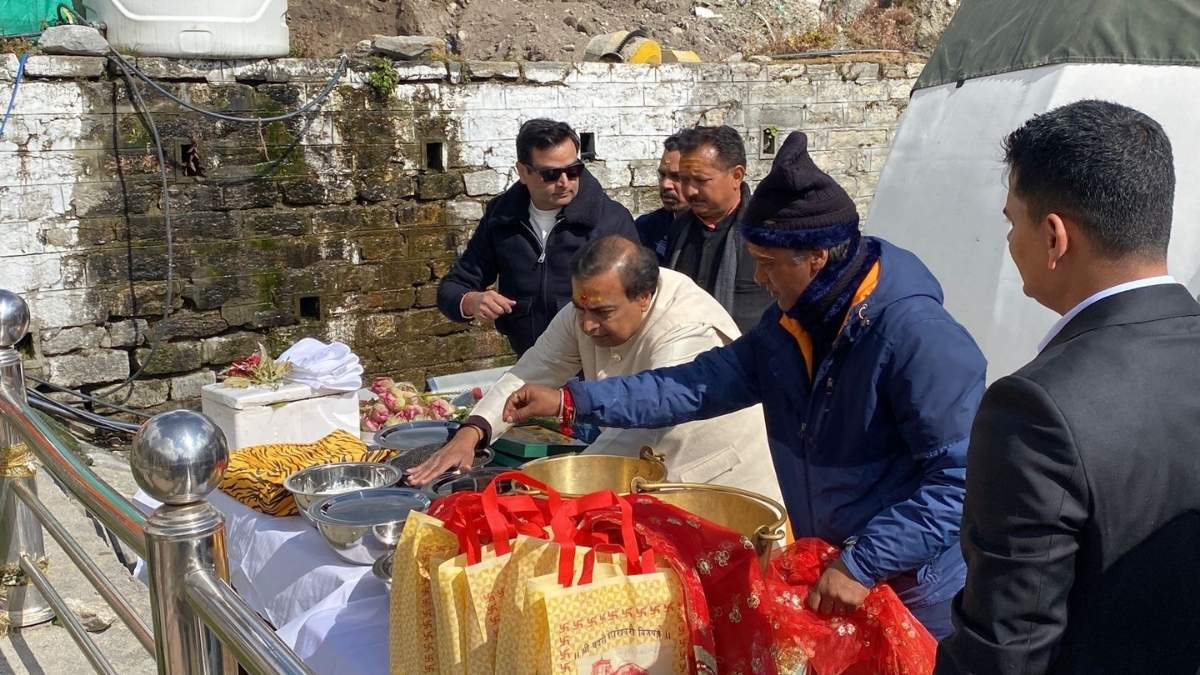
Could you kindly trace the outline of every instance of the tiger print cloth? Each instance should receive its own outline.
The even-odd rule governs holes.
[[[269,515],[284,516],[298,514],[298,509],[291,494],[283,485],[287,477],[300,470],[321,464],[341,462],[384,462],[392,456],[392,450],[372,450],[356,436],[344,430],[336,430],[320,440],[307,444],[272,444],[252,446],[237,450],[230,454],[228,465],[220,484],[222,490],[245,505]]]

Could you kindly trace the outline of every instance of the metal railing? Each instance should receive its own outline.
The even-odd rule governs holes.
[[[43,527],[143,646],[155,657],[161,675],[238,675],[238,665],[254,675],[307,674],[312,672],[275,634],[271,627],[249,608],[228,583],[223,516],[205,498],[220,482],[229,455],[221,432],[204,416],[184,409],[161,414],[147,421],[135,435],[130,460],[134,477],[141,489],[163,504],[147,518],[69,450],[26,401],[22,360],[13,347],[26,335],[29,319],[27,304],[17,295],[0,289],[0,558],[10,576],[19,571],[28,582],[8,587],[8,619],[13,627],[33,626],[57,617],[98,673],[117,673],[44,574]],[[35,476],[40,466],[93,516],[148,563],[153,631],[66,529],[38,497]]]

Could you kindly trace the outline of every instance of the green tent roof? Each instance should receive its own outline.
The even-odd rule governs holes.
[[[919,89],[973,78],[1053,64],[1070,63],[1124,63],[1158,65],[1200,65],[1200,0],[963,0],[914,88]]]

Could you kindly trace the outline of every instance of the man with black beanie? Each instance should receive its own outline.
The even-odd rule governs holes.
[[[861,236],[856,206],[843,189],[812,162],[803,132],[789,136],[743,214],[740,231],[755,262],[755,279],[776,301],[753,330],[728,346],[706,352],[688,364],[593,382],[573,382],[559,390],[528,386],[510,396],[505,412],[512,421],[559,412],[560,404],[578,420],[618,428],[655,428],[720,415],[762,402],[772,455],[794,536],[815,537],[843,547],[806,598],[811,608],[826,614],[846,613],[861,605],[874,583],[887,582],[936,639],[951,633],[950,601],[963,584],[966,572],[958,542],[964,495],[966,448],[971,424],[984,388],[985,360],[972,338],[943,308],[941,288],[926,267],[911,253],[876,238]]]

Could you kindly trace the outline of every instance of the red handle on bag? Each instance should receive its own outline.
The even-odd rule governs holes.
[[[524,518],[522,514],[540,515],[544,512],[532,496],[526,495],[499,496],[497,486],[500,481],[508,481],[541,491],[546,494],[550,513],[556,512],[560,507],[562,500],[558,492],[541,482],[519,471],[510,471],[499,474],[487,484],[481,494],[483,512],[496,555],[502,555],[511,552],[511,541],[519,531],[534,536],[541,535],[541,528],[536,521],[545,519],[541,518]]]
[[[639,546],[638,538],[634,527],[633,510],[628,500],[614,494],[619,513],[614,513],[609,509],[601,511],[592,511],[583,518],[572,535],[566,538],[570,545],[561,542],[558,580],[563,587],[570,587],[574,580],[574,546],[575,542],[592,544],[592,548],[616,548],[626,556],[626,572],[631,575],[653,572],[656,568],[652,548]],[[619,542],[612,542],[603,528],[617,525]],[[586,554],[583,572],[588,572]],[[583,573],[579,583],[585,583]],[[556,529],[556,541],[560,533]],[[586,579],[592,579],[589,572]],[[594,554],[591,561],[594,567]]]

